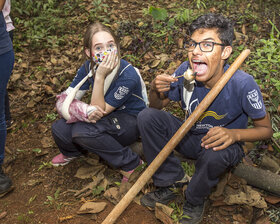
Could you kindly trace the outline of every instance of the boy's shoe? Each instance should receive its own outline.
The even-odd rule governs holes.
[[[180,220],[180,224],[198,224],[202,221],[205,208],[205,202],[201,205],[199,205],[195,206],[191,204],[186,201],[183,207],[183,216],[187,216]]]
[[[70,157],[66,156],[61,153],[59,154],[53,158],[51,162],[53,166],[63,166],[67,164],[76,158],[78,157]]]
[[[156,203],[158,202],[159,203],[164,204],[166,205],[177,197],[177,194],[171,189],[174,187],[170,186],[168,187],[160,187],[154,191],[148,193],[143,196],[140,200],[140,201],[142,205],[147,207],[154,208]]]
[[[182,188],[189,183],[189,178],[186,174],[181,180],[176,182],[170,186],[166,187],[160,187],[154,191],[148,193],[143,196],[140,200],[141,204],[148,207],[154,208],[157,202],[166,205],[173,200],[178,196],[178,193],[175,192],[177,191],[176,189]]]
[[[13,189],[12,186],[12,182],[10,178],[4,174],[4,173],[1,166],[0,167],[0,198],[2,197]]]
[[[122,181],[122,183],[124,183],[128,182],[129,178],[135,170],[136,169],[140,166],[144,164],[144,161],[140,159],[139,165],[134,169],[129,171],[124,171],[122,170],[120,171],[123,176]]]

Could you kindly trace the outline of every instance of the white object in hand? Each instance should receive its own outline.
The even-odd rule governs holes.
[[[84,77],[72,90],[67,96],[63,103],[62,107],[61,112],[62,115],[65,120],[69,120],[71,116],[70,117],[69,111],[69,107],[75,97],[77,92],[80,88],[86,81],[89,77],[92,77],[92,71],[90,71],[87,76]]]
[[[185,71],[183,75],[185,79],[189,81],[193,81],[195,78],[195,74],[197,73],[194,73],[192,69],[188,68],[186,72]]]

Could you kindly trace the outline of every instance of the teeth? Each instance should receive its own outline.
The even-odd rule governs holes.
[[[204,61],[198,60],[192,60],[193,62],[198,63],[202,63]]]

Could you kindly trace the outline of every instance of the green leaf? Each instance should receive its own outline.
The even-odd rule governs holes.
[[[166,9],[156,8],[152,6],[150,6],[149,9],[149,14],[152,15],[153,19],[156,21],[163,21],[167,18],[168,14],[167,16],[167,11]]]

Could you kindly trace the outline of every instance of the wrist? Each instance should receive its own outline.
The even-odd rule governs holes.
[[[150,90],[156,92],[157,92],[156,87],[154,81],[152,81],[150,85]]]
[[[240,133],[236,130],[232,130],[233,132],[234,137],[235,141],[236,142],[237,142],[241,141],[241,137]]]

